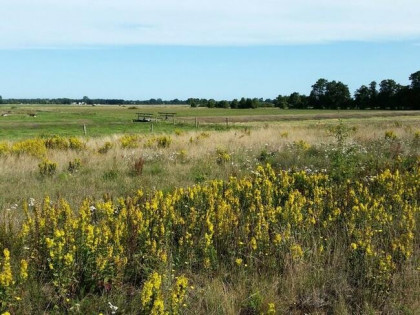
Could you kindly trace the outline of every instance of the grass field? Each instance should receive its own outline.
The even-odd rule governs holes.
[[[191,130],[195,129],[195,117],[202,128],[213,130],[226,127],[226,118],[231,126],[252,122],[294,121],[328,119],[354,119],[374,117],[420,117],[419,112],[383,111],[353,111],[311,110],[283,110],[276,108],[239,109],[225,109],[191,108],[187,106],[134,106],[135,108],[128,106],[67,106],[41,105],[37,106],[11,105],[4,104],[0,106],[0,115],[4,114],[8,116],[0,116],[0,139],[10,140],[31,137],[54,135],[69,136],[84,136],[83,125],[86,125],[88,136],[95,137],[120,133],[147,133],[151,131],[150,123],[134,123],[133,119],[137,117],[136,112],[152,113],[156,119],[160,112],[176,112],[175,125],[172,120],[155,122],[153,128],[154,132],[172,132],[176,129]]]
[[[420,310],[420,234],[418,228],[420,220],[420,112],[322,111],[287,111],[274,108],[250,110],[192,109],[185,106],[127,108],[115,106],[17,106],[1,105],[0,113],[9,113],[0,119],[0,314],[7,311],[13,314],[151,314],[364,314],[368,313],[417,314]],[[149,123],[132,123],[136,112],[177,112],[176,122],[156,122],[152,133]],[[88,136],[83,135],[82,124],[87,124]],[[195,116],[201,124],[195,128]]]

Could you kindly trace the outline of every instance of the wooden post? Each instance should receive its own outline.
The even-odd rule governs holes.
[[[198,128],[198,121],[196,116],[195,119],[195,128]]]
[[[87,131],[86,124],[84,124],[83,127],[84,135],[86,136],[87,135]]]

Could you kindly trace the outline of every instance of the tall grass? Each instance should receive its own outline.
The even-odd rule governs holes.
[[[161,312],[193,314],[322,313],[416,313],[420,308],[417,296],[420,288],[419,273],[419,157],[420,143],[416,124],[385,121],[371,127],[356,123],[319,124],[315,130],[311,124],[263,126],[240,130],[180,132],[163,136],[113,136],[83,140],[77,149],[60,140],[41,141],[44,145],[40,155],[25,149],[31,142],[8,142],[0,155],[1,190],[0,235],[0,310],[15,313],[140,313]],[[56,164],[55,172],[45,176],[38,165],[45,160]]]

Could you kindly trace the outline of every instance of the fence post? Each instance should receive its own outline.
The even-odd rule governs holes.
[[[87,131],[86,124],[84,124],[83,127],[84,134],[86,137]]]
[[[195,128],[198,128],[198,121],[196,116],[195,119]]]

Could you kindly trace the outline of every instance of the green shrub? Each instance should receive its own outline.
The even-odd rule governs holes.
[[[69,161],[68,170],[71,173],[73,173],[77,172],[80,168],[81,167],[81,163],[80,159],[77,158],[73,161]]]
[[[118,175],[118,172],[115,170],[108,170],[110,171],[105,171],[103,174],[102,178],[105,180],[113,180],[117,179]]]
[[[227,162],[229,162],[231,160],[231,156],[227,151],[227,150],[222,148],[218,148],[216,151],[217,156],[216,161],[219,165],[224,164]]]
[[[165,148],[169,147],[172,141],[171,137],[169,136],[161,136],[157,138],[156,137],[156,142],[158,147]]]
[[[55,174],[57,169],[57,163],[49,161],[49,160],[46,159],[42,162],[38,164],[39,172],[41,176],[51,176]]]

